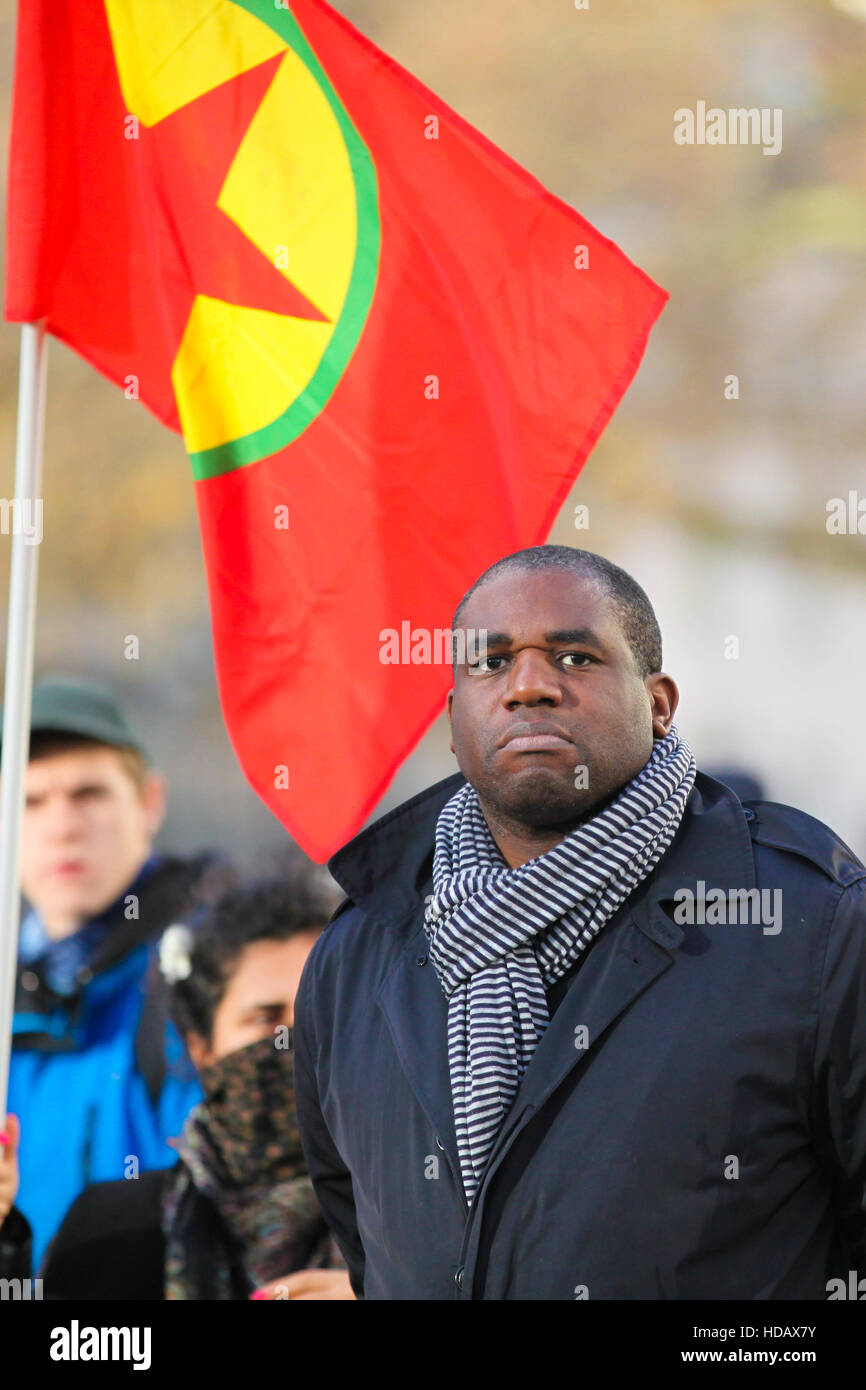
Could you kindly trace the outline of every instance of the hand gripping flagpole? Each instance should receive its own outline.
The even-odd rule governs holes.
[[[24,776],[28,760],[39,545],[26,535],[22,522],[27,505],[40,506],[45,405],[46,345],[43,322],[22,325],[14,502],[6,514],[13,516],[0,783],[0,1128],[5,1120],[13,1018],[19,919],[19,845],[24,796]]]

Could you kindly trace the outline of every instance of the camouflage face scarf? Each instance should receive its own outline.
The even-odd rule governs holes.
[[[169,1178],[164,1199],[163,1226],[166,1238],[166,1299],[228,1299],[246,1297],[254,1288],[297,1269],[327,1266],[330,1238],[305,1169],[295,1112],[291,1050],[276,1048],[272,1036],[231,1053],[199,1073],[205,1098],[189,1115],[177,1145],[181,1162]]]

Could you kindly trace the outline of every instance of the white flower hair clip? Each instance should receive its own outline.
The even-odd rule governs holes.
[[[183,924],[172,924],[164,931],[159,944],[159,969],[168,983],[173,984],[188,977],[192,970],[191,954],[193,943],[193,937],[189,927]]]

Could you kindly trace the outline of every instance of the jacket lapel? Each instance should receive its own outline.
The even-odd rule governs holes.
[[[384,1015],[402,1066],[415,1093],[451,1161],[453,1171],[459,1175],[459,1166],[451,1091],[447,1044],[447,1003],[428,950],[429,944],[422,925],[410,938],[397,964],[386,978],[378,993],[377,1002]]]
[[[354,902],[358,903],[373,922],[402,940],[400,955],[376,995],[406,1077],[436,1133],[456,1175],[459,1171],[447,1049],[447,1003],[429,954],[429,943],[423,929],[424,897],[432,888],[432,858],[436,821],[443,806],[465,781],[456,773],[398,807],[342,849],[329,863],[329,870]]]
[[[486,1176],[492,1175],[500,1157],[526,1122],[546,1102],[574,1066],[582,1064],[604,1033],[675,961],[687,929],[673,921],[676,889],[693,886],[699,876],[708,888],[753,888],[756,883],[750,836],[742,806],[725,787],[726,797],[707,799],[699,788],[693,791],[686,816],[666,856],[602,930],[576,974],[533,1055],[493,1149]]]
[[[683,932],[661,914],[662,922],[647,913],[647,902],[621,909],[604,929],[578,971],[536,1048],[517,1092],[512,1113],[516,1115],[527,1106],[537,1111],[576,1065],[582,1064],[605,1032],[674,961],[673,949],[682,940]]]
[[[695,886],[696,877],[702,877],[707,887],[754,888],[755,875],[750,836],[743,811],[733,794],[708,802],[697,788],[690,798],[689,808],[666,856],[604,928],[589,952],[544,1034],[526,1070],[511,1113],[515,1117],[526,1105],[538,1110],[575,1065],[583,1061],[609,1026],[663,973],[672,966],[687,931],[673,920],[676,889]]]

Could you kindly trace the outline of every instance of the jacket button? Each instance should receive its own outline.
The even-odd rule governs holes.
[[[24,989],[30,991],[36,990],[39,982],[36,973],[29,971],[24,971],[21,976],[21,984]]]
[[[462,1290],[464,1274],[464,1266],[460,1266],[456,1272],[455,1276],[454,1276],[457,1287]]]
[[[744,808],[744,816],[748,823],[756,819],[756,815],[754,811],[750,808]]]
[[[444,1146],[439,1136],[435,1135],[435,1140],[437,1147],[444,1152]]]
[[[420,967],[426,965],[428,958],[425,954],[417,956],[415,961],[416,965]]]

